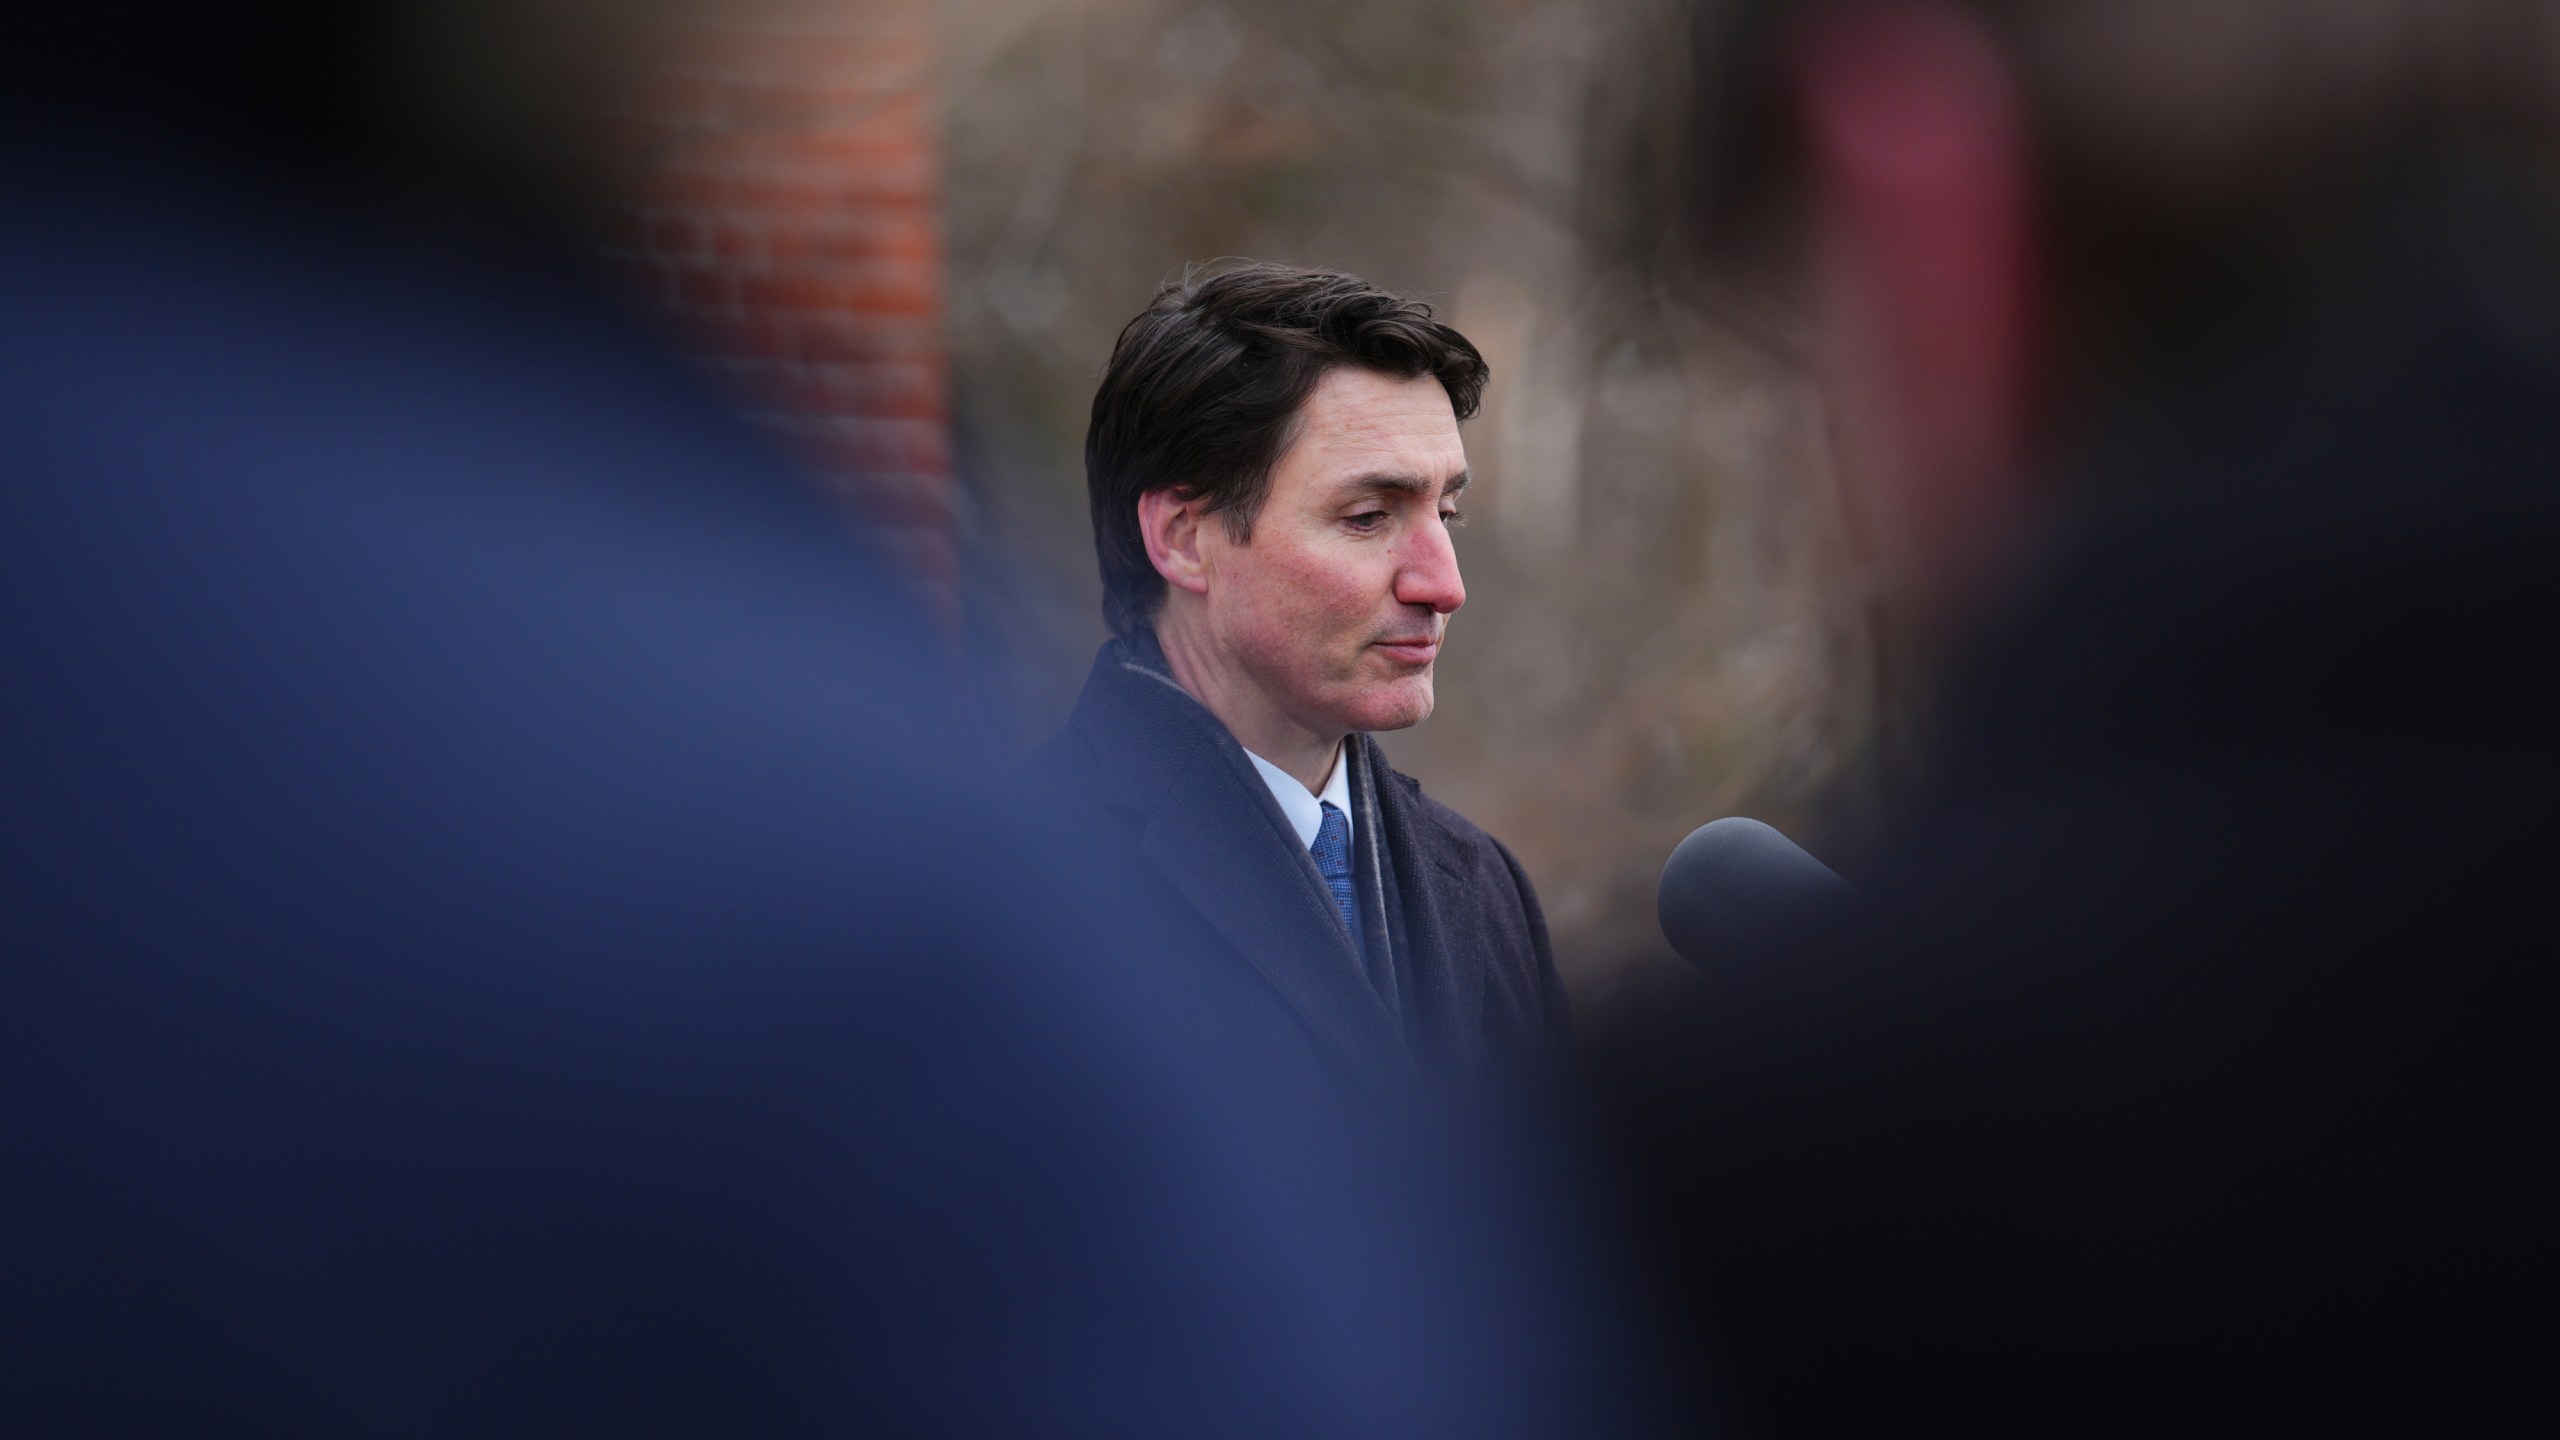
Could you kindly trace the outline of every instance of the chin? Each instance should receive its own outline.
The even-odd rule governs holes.
[[[1377,732],[1400,730],[1420,724],[1433,713],[1435,698],[1431,677],[1426,673],[1371,688],[1346,707],[1342,718],[1348,730]]]

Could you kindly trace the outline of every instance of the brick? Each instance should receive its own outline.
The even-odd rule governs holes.
[[[801,162],[832,166],[874,163],[882,156],[910,156],[929,159],[935,154],[934,132],[923,111],[920,103],[893,102],[856,124],[811,126],[786,145],[777,142],[761,148],[787,153]]]
[[[924,206],[904,202],[892,204],[845,203],[775,226],[769,254],[777,261],[841,261],[875,259],[906,259],[938,263],[941,246],[938,226]]]
[[[642,187],[648,201],[658,206],[695,211],[823,214],[849,202],[893,200],[929,202],[938,194],[939,174],[923,156],[882,157],[875,161],[843,166],[796,163],[725,164],[689,155],[651,175]]]
[[[850,197],[930,197],[941,179],[931,150],[923,144],[823,143],[807,136],[714,136],[688,146],[655,168],[641,187],[654,204],[687,209],[765,209],[771,205],[835,201]]]
[[[937,260],[941,250],[939,228],[921,207],[847,207],[838,215],[794,233],[793,243],[799,252],[820,260],[859,260],[883,258]]]
[[[934,268],[919,261],[884,261],[821,267],[796,267],[786,272],[744,278],[740,292],[746,305],[759,309],[848,312],[857,314],[930,315],[938,313],[940,298]]]
[[[947,419],[945,369],[938,357],[858,363],[805,364],[782,359],[725,357],[705,360],[705,368],[733,392],[752,399],[779,415],[822,421],[837,419],[911,420],[928,422],[939,429]]]
[[[930,76],[923,71],[860,75],[821,75],[795,79],[770,79],[761,83],[733,82],[725,102],[738,118],[770,123],[795,123],[813,129],[834,129],[860,120],[879,108],[885,98],[926,90]]]
[[[943,474],[951,469],[948,442],[942,426],[925,420],[839,419],[823,421],[794,420],[788,428],[798,437],[794,447],[822,468],[860,475],[900,473]]]
[[[867,147],[918,147],[929,151],[938,149],[939,126],[924,86],[917,84],[858,91],[834,86],[809,93],[806,113],[811,117],[799,132],[820,146]]]
[[[811,413],[850,413],[885,418],[903,418],[943,421],[947,413],[947,382],[941,364],[918,361],[806,366],[802,384],[814,392],[807,407]]]
[[[941,356],[942,346],[938,325],[927,321],[894,320],[884,316],[856,323],[840,317],[763,317],[792,327],[795,342],[789,353],[813,363],[851,362],[923,356]]]

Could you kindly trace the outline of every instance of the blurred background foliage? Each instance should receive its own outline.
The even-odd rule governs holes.
[[[1094,381],[1121,326],[1184,265],[1232,255],[1343,269],[1428,300],[1484,350],[1495,376],[1483,413],[1463,432],[1477,478],[1458,545],[1470,596],[1440,663],[1438,713],[1421,728],[1383,738],[1395,763],[1516,850],[1542,894],[1567,982],[1589,1007],[1640,966],[1669,962],[1651,903],[1659,864],[1686,830],[1724,813],[1755,814],[1836,854],[1872,798],[1882,726],[1877,654],[1853,535],[1837,504],[1818,396],[1783,342],[1685,303],[1669,279],[1645,171],[1684,42],[1675,7],[1657,0],[940,0],[937,22],[945,139],[948,302],[970,653],[1007,732],[1025,752],[1064,719],[1102,630],[1080,451]]]

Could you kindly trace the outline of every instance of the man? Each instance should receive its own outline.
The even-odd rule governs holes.
[[[2560,544],[2560,305],[2548,4],[1928,3],[1703,5],[1692,180],[1718,278],[1793,289],[1819,319],[1849,479],[1904,631],[1941,657],[1931,762],[1883,843],[1851,868],[1866,902],[1654,1004],[1618,1059],[1664,1257],[1728,1407],[1760,1434],[2366,1430],[2543,1433],[2555,1422],[2548,1349],[2554,1134],[2548,920],[2560,696],[2547,576]]]
[[[934,696],[928,634],[817,505],[591,292],[575,257],[511,207],[507,172],[404,148],[465,85],[401,87],[372,67],[422,48],[373,44],[437,6],[168,6],[52,17],[68,33],[20,60],[57,87],[0,109],[0,310],[0,1104],[0,1431],[12,1435],[1540,1436],[1579,1431],[1592,1408],[1563,1375],[1579,1313],[1448,1264],[1435,1188],[1266,1075],[1207,977],[1171,965],[1106,882],[1044,844]],[[489,26],[445,54],[504,71]]]
[[[1186,921],[1201,951],[1256,973],[1287,1019],[1361,1074],[1383,1079],[1420,1057],[1449,1068],[1524,1056],[1562,1037],[1569,1019],[1534,890],[1506,848],[1389,767],[1370,733],[1417,725],[1432,712],[1434,662],[1465,593],[1450,534],[1469,475],[1457,424],[1475,412],[1488,371],[1475,349],[1427,308],[1346,275],[1257,263],[1170,285],[1121,334],[1095,401],[1085,454],[1110,641],[1102,647],[1071,719],[1034,763],[1088,818],[1096,851],[1120,857]]]

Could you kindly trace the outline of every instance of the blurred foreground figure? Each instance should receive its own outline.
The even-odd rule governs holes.
[[[1694,197],[1720,283],[1801,285],[1838,398],[1843,462],[1896,617],[1937,686],[1926,779],[1854,879],[1869,905],[1668,1000],[1616,1049],[1617,1076],[1701,1361],[1733,1415],[1761,1433],[2198,1432],[2336,1421],[2407,1432],[2550,1429],[2554,1071],[2546,916],[2560,790],[2550,569],[2560,557],[2559,14],[2550,4],[1950,3],[1701,5]]]
[[[525,229],[482,155],[366,127],[384,93],[353,39],[400,33],[391,12],[168,6],[133,44],[124,13],[68,40],[0,138],[0,796],[0,1433],[47,1435],[1546,1435],[1589,1423],[1563,1301],[1512,1269],[1478,1283],[1468,1217],[1390,1137],[1356,1132],[1273,1085],[1222,991],[1152,948],[1143,923],[1032,834],[932,693],[915,622],[814,510]]]

